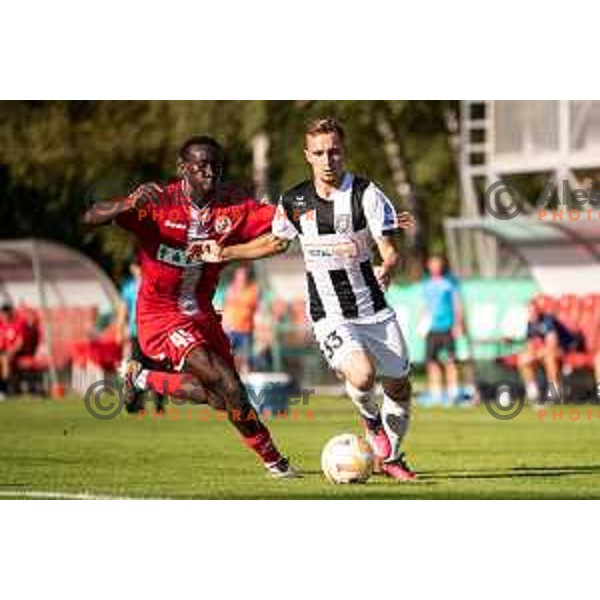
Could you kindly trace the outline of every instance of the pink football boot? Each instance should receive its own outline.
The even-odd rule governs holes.
[[[376,430],[372,430],[365,426],[365,437],[372,449],[375,459],[374,472],[378,473],[382,471],[382,462],[389,457],[391,450],[390,442],[382,426]]]
[[[397,459],[383,464],[382,467],[382,471],[389,476],[399,481],[415,481],[417,477],[416,473],[410,468],[406,462],[404,454],[401,454]]]

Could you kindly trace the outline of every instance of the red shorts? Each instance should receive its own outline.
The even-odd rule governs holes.
[[[174,370],[181,371],[187,356],[196,348],[202,347],[219,355],[229,366],[234,367],[234,362],[229,340],[222,328],[220,318],[216,315],[202,315],[191,317],[179,314],[138,315],[138,326],[137,331],[139,343],[143,353],[150,358],[158,362],[167,361]]]

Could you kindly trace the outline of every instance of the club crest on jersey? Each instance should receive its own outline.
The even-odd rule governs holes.
[[[336,215],[335,222],[335,231],[340,234],[348,233],[351,229],[351,219],[350,215],[346,214]]]
[[[229,216],[223,215],[216,218],[214,226],[215,231],[219,234],[223,234],[227,233],[231,230],[232,226],[232,222]]]
[[[211,216],[211,212],[210,208],[204,208],[200,209],[198,213],[198,221],[203,225],[205,225],[210,220]]]

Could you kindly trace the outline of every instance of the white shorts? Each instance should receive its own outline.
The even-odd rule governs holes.
[[[400,378],[406,376],[410,369],[408,350],[401,330],[395,315],[383,321],[374,323],[355,323],[350,321],[333,323],[321,322],[316,324],[314,328],[315,336],[323,355],[332,369],[339,370],[347,361],[351,359],[350,354],[355,351],[367,352],[374,360],[378,377]]]

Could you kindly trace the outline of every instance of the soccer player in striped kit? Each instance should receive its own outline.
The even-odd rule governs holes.
[[[399,262],[399,254],[391,236],[398,230],[412,226],[415,222],[407,212],[397,216],[394,206],[374,183],[344,170],[344,129],[335,119],[323,118],[310,123],[305,135],[305,158],[312,171],[312,178],[283,193],[274,217],[271,232],[248,243],[223,247],[199,243],[203,258],[214,261],[261,258],[284,251],[293,239],[299,238],[305,260],[309,316],[321,350],[329,365],[345,380],[346,392],[357,408],[364,422],[368,438],[382,464],[383,471],[397,480],[406,481],[414,480],[416,475],[406,462],[401,445],[408,429],[411,397],[410,366],[407,348],[394,311],[387,304],[384,293]],[[380,409],[375,399],[375,385],[378,378],[383,386],[383,401]],[[371,249],[374,241],[382,258],[381,266],[373,267]]]

